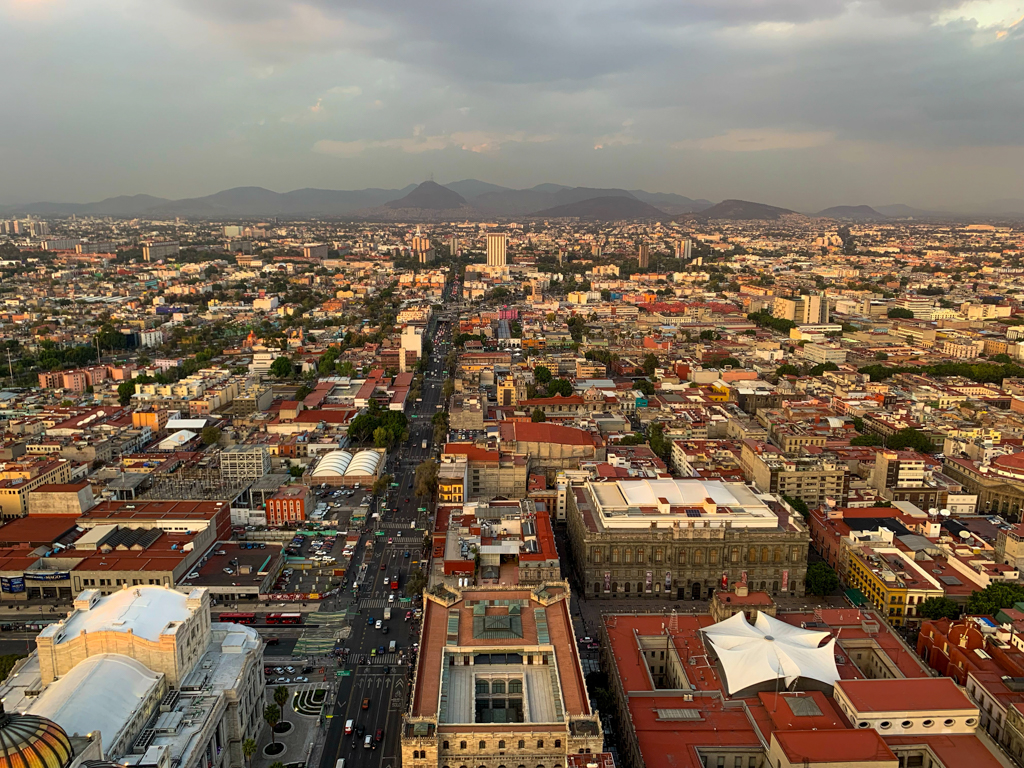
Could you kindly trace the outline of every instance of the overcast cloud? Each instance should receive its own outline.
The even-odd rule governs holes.
[[[516,188],[545,182],[647,189],[717,199],[736,196],[810,211],[839,203],[969,207],[1024,194],[1024,0],[511,0],[388,0],[384,3],[324,0],[0,0],[0,202],[85,201],[120,194],[147,193],[167,197],[198,196],[232,186],[259,185],[274,189],[398,187],[432,176],[442,182],[471,177]]]

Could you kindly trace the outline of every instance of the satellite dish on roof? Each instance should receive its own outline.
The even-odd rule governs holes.
[[[945,509],[944,509],[940,511],[940,514],[944,517],[948,517],[951,515],[950,514],[949,510]]]
[[[934,516],[938,513],[938,509],[934,507],[930,507],[932,508],[929,508],[928,513],[930,516]]]

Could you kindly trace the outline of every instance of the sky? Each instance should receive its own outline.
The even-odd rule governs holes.
[[[86,202],[124,193],[190,198],[245,184],[273,189],[399,187],[431,178],[443,183],[471,177],[519,189],[546,182],[667,192],[714,200],[741,198],[810,211],[837,204],[904,204],[971,211],[997,199],[1024,198],[1024,0],[373,0],[0,0],[0,203]]]

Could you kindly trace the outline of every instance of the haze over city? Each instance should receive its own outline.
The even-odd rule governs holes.
[[[517,189],[545,182],[678,193],[694,198],[743,198],[810,212],[836,205],[904,203],[925,208],[975,212],[1024,210],[1024,152],[1020,127],[1024,100],[1024,8],[1019,0],[957,2],[950,0],[727,2],[394,2],[367,4],[321,0],[172,0],[156,3],[103,0],[0,0],[0,71],[5,72],[4,119],[0,124],[0,203],[87,202],[115,195],[144,193],[172,199],[205,195],[227,188],[254,184],[282,192],[299,188],[401,188],[432,176],[443,182],[472,177]]]

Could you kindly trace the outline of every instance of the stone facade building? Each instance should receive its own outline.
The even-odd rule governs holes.
[[[805,523],[770,495],[759,495],[743,484],[714,481],[665,479],[653,480],[640,479],[598,483],[590,482],[571,488],[567,496],[567,520],[577,582],[588,598],[644,598],[705,599],[732,582],[743,581],[753,590],[797,596],[804,595],[809,534]]]

